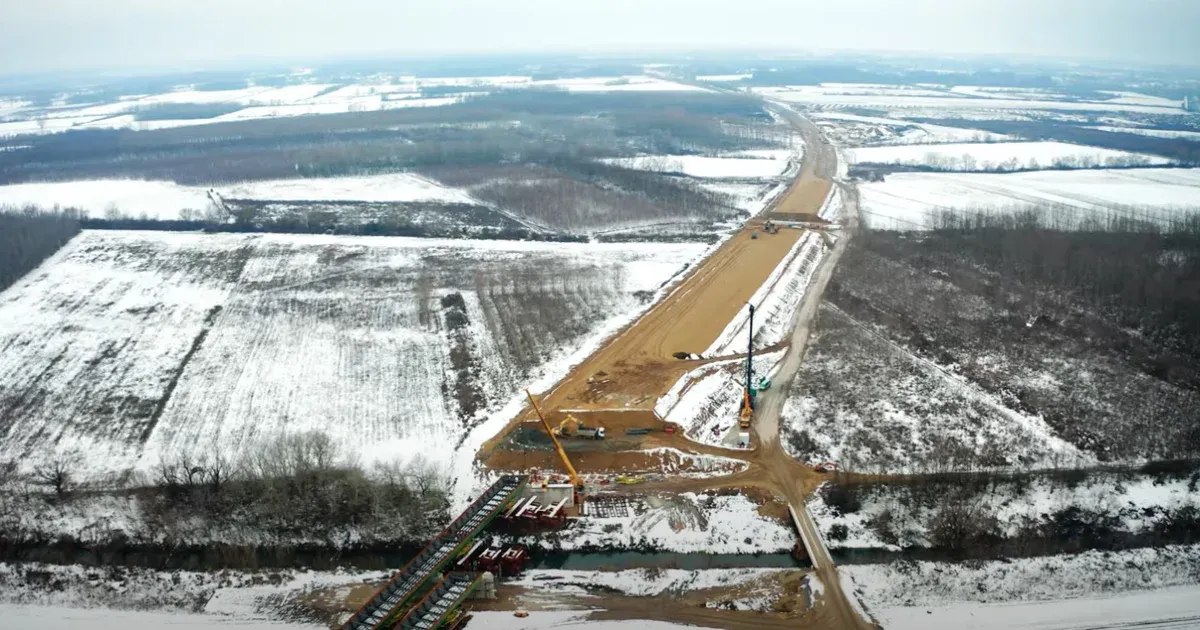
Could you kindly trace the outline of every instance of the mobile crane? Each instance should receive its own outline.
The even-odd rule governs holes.
[[[569,475],[571,483],[575,487],[577,491],[582,491],[584,486],[582,481],[558,439],[554,431],[549,424],[542,413],[537,403],[529,391],[525,390],[528,398],[543,426],[553,442],[556,449]]]

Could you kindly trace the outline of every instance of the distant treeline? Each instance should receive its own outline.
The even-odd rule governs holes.
[[[0,208],[0,291],[6,289],[57,251],[82,229],[78,212],[42,212],[31,209],[23,211]]]
[[[481,239],[486,240],[523,240],[561,242],[582,242],[587,240],[585,236],[537,231],[514,227],[475,227],[471,228],[451,226],[445,227],[403,223],[369,222],[359,225],[341,225],[334,227],[322,224],[305,224],[299,221],[286,221],[258,223],[214,223],[202,220],[173,220],[129,217],[131,218],[83,218],[79,222],[83,229],[117,230],[180,231],[202,231],[216,233],[262,233],[335,234],[369,236],[396,236]]]
[[[1112,132],[1064,122],[1040,120],[1033,121],[936,119],[937,124],[983,130],[1033,140],[1057,141],[1167,157],[1188,165],[1200,165],[1200,142],[1179,138],[1163,138],[1133,133]],[[934,122],[934,119],[921,119],[916,122]]]

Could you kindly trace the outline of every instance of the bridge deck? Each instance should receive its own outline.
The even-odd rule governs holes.
[[[376,630],[403,605],[411,599],[422,585],[452,559],[457,549],[472,539],[519,493],[526,483],[524,476],[508,475],[500,478],[485,491],[420,552],[417,556],[401,569],[361,608],[342,626],[342,630]]]

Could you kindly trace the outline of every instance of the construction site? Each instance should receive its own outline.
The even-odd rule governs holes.
[[[848,225],[832,225],[817,216],[835,190],[836,154],[811,124],[792,113],[782,112],[805,136],[807,152],[798,176],[759,216],[753,217],[676,283],[664,298],[539,395],[526,391],[528,405],[477,452],[478,467],[493,481],[438,537],[375,592],[347,602],[355,611],[342,627],[346,630],[463,628],[470,621],[472,610],[510,610],[517,618],[528,614],[504,581],[523,572],[538,549],[515,543],[582,527],[588,519],[634,512],[634,505],[684,493],[720,493],[753,498],[760,514],[768,514],[793,532],[792,567],[820,575],[826,587],[819,608],[808,593],[807,604],[764,614],[687,608],[677,603],[640,603],[613,594],[603,602],[609,618],[673,620],[716,627],[869,627],[841,592],[831,563],[804,508],[804,500],[836,465],[833,461],[813,467],[791,459],[778,444],[778,425],[784,397],[802,357],[808,324],[845,237],[829,237]],[[754,297],[807,233],[817,231],[824,241],[824,263],[789,321],[788,334],[781,342],[758,350],[783,356],[769,375],[754,371]],[[730,437],[725,444],[707,444],[688,438],[680,425],[665,420],[655,407],[673,389],[687,391],[689,374],[705,365],[729,364],[728,376],[741,386],[735,400],[721,403],[733,411],[717,421]],[[702,356],[737,316],[748,317],[749,327],[737,345],[745,350],[720,356]]]

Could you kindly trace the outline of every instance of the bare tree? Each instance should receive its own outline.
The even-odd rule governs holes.
[[[223,488],[235,476],[232,462],[222,454],[219,453],[208,461],[204,469],[204,476],[209,488],[213,494],[218,494]]]
[[[52,488],[57,498],[62,498],[69,494],[75,483],[75,457],[59,453],[48,462],[35,468],[34,473],[34,479],[40,484]]]

